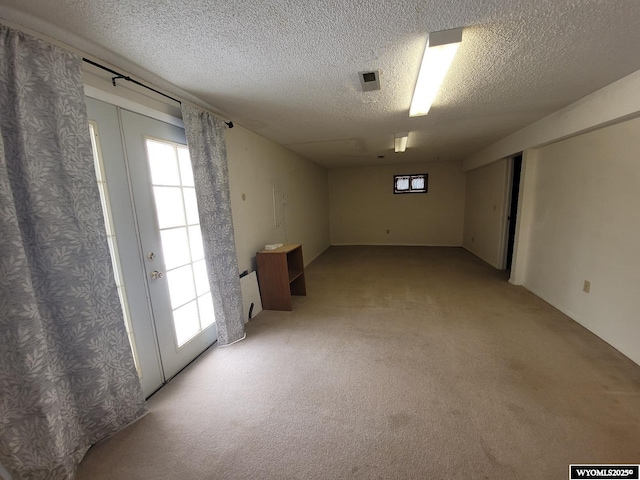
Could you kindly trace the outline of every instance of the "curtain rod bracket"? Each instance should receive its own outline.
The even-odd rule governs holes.
[[[112,83],[114,87],[117,86],[116,81],[118,79],[123,79],[127,81],[132,81],[130,77],[122,75],[119,75],[112,77]]]

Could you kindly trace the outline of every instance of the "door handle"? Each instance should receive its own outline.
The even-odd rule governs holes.
[[[155,279],[154,280],[163,278],[164,276],[164,272],[160,272],[160,271],[155,270],[150,273],[150,275],[151,279]]]

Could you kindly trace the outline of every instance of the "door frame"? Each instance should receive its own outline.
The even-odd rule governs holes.
[[[181,117],[181,106],[174,101],[158,97],[150,97],[147,92],[128,82],[119,83],[115,90],[109,73],[83,62],[83,77],[85,97],[93,99],[135,113],[184,129],[184,123]],[[162,368],[162,362],[155,324],[151,321],[153,332],[153,341],[156,346],[156,354],[158,367],[162,376],[162,383],[152,390],[144,390],[147,398],[168,381],[171,377],[166,378]],[[133,203],[133,192],[131,192],[130,179],[127,177],[127,200]],[[144,252],[138,238],[137,245],[140,261],[144,261]],[[144,276],[143,280],[146,286],[146,266],[143,262],[139,269],[140,275]],[[152,307],[147,289],[146,296],[148,313],[152,315]],[[122,133],[121,139],[118,143],[119,147],[124,149]],[[131,205],[133,211],[135,216],[135,207]],[[135,221],[137,227],[137,217]]]
[[[112,192],[109,203],[119,254],[117,263],[122,266],[121,275],[128,301],[125,308],[131,312],[132,328],[143,390],[147,398],[218,340],[215,323],[204,328],[194,337],[178,347],[172,308],[169,302],[168,277],[150,280],[149,273],[153,270],[166,271],[148,161],[147,139],[155,138],[159,140],[186,146],[186,136],[183,128],[88,96],[87,105],[89,121],[95,125],[96,143],[102,162],[105,180]],[[156,253],[154,260],[146,255],[149,250]]]

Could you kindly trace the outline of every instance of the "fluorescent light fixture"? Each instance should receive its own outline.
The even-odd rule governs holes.
[[[408,132],[403,132],[405,133],[396,133],[395,136],[395,152],[398,153],[404,152],[406,150],[408,138]]]
[[[437,94],[462,40],[462,28],[430,33],[426,45],[409,113],[410,117],[426,115]]]

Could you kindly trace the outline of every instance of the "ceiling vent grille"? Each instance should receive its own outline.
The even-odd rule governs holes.
[[[378,69],[375,71],[359,72],[359,77],[362,88],[364,92],[380,90],[379,73]]]

